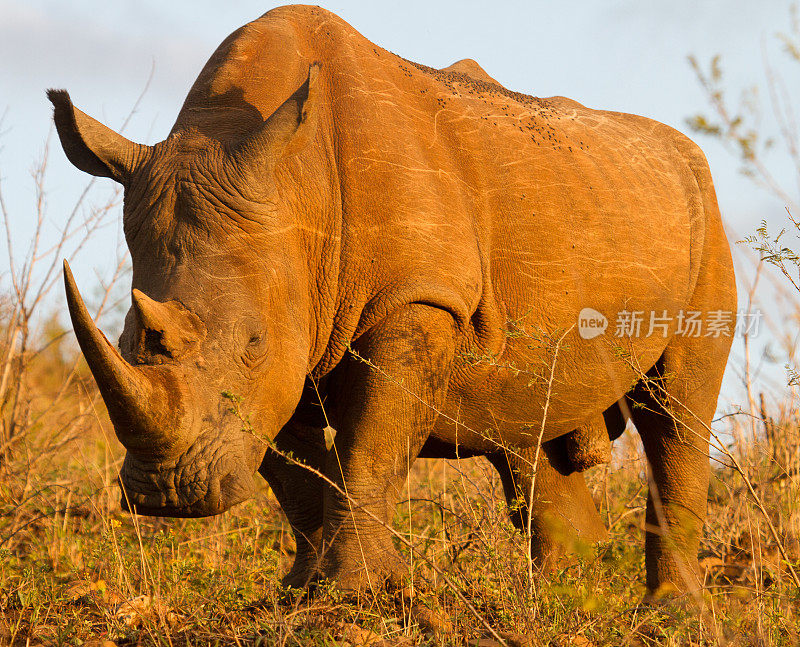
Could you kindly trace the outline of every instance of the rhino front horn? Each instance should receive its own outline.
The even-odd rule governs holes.
[[[185,398],[184,389],[170,371],[157,366],[133,366],[127,363],[94,323],[80,295],[67,261],[64,261],[64,279],[69,312],[79,344],[105,403],[119,440],[128,450],[145,455],[168,455],[179,442],[185,408],[183,404]]]

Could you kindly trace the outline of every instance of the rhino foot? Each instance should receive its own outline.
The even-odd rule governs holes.
[[[281,580],[281,587],[288,589],[305,589],[318,579],[318,566],[319,560],[316,551],[310,550],[302,550],[302,546],[298,546],[298,550],[293,564],[290,570]]]
[[[382,551],[378,557],[374,554],[363,559],[360,554],[342,559],[341,553],[335,555],[329,554],[324,557],[318,576],[318,580],[333,582],[338,590],[349,596],[359,596],[368,592],[378,594],[382,592],[394,594],[408,589],[409,567],[393,549]]]

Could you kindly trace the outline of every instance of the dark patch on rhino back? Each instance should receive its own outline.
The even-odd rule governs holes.
[[[463,88],[480,95],[500,95],[524,105],[546,110],[554,111],[554,106],[546,99],[533,96],[510,90],[501,85],[482,79],[477,79],[465,73],[452,70],[437,69],[405,59],[404,60],[419,70],[433,77],[453,92],[458,93],[458,88],[454,87],[456,83]]]

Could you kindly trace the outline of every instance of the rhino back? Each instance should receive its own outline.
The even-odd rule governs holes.
[[[465,74],[461,62],[444,71],[409,62],[369,42],[341,19],[318,7],[294,6],[275,9],[230,35],[211,57],[188,96],[173,131],[195,128],[226,142],[241,137],[268,117],[303,80],[310,62],[321,61],[326,94],[324,127],[331,133],[347,228],[358,238],[358,254],[380,257],[392,282],[401,265],[404,275],[415,256],[419,267],[457,253],[462,277],[469,260],[485,266],[470,273],[463,296],[469,311],[478,304],[488,269],[504,299],[530,301],[526,283],[536,283],[535,293],[544,298],[547,285],[574,284],[576,293],[595,292],[599,286],[582,288],[584,270],[594,264],[596,279],[616,282],[620,273],[628,278],[633,264],[649,268],[641,274],[652,292],[674,293],[679,283],[682,299],[691,289],[692,277],[677,280],[675,269],[687,267],[697,209],[696,185],[690,170],[664,125],[632,115],[592,110],[563,98],[541,99],[510,91],[497,84]],[[504,291],[503,276],[531,276]],[[670,286],[652,278],[670,270]]]

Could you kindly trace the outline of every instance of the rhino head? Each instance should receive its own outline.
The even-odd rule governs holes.
[[[248,498],[254,489],[254,475],[265,453],[264,439],[274,437],[298,404],[306,374],[313,335],[308,262],[302,251],[304,228],[296,225],[297,199],[278,189],[275,169],[305,146],[316,130],[316,66],[311,67],[307,81],[269,117],[237,138],[217,137],[188,128],[151,147],[133,143],[75,108],[66,91],[49,91],[57,130],[66,155],[77,168],[96,176],[109,177],[124,185],[124,229],[132,261],[132,303],[117,350],[96,327],[65,263],[65,280],[68,305],[76,336],[106,405],[117,436],[128,451],[120,472],[123,508],[161,516],[203,516],[217,514]]]

